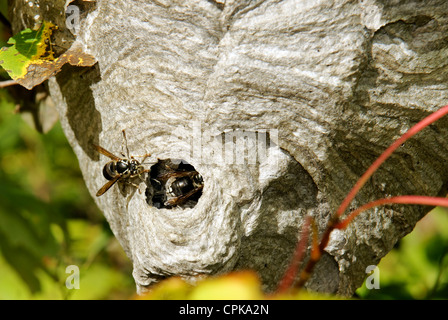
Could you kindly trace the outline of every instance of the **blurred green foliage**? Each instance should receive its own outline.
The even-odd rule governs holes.
[[[46,134],[41,134],[26,124],[21,114],[16,113],[17,108],[7,89],[0,89],[0,299],[114,299],[127,298],[135,293],[135,285],[132,275],[132,266],[87,190],[80,172],[77,160],[63,133],[59,123]],[[80,289],[68,289],[65,284],[66,280],[71,274],[65,272],[68,265],[77,265],[80,271]],[[0,47],[4,46],[10,35],[4,25],[0,23]],[[0,12],[7,17],[7,1],[0,1]],[[0,79],[9,79],[7,73],[0,67]]]
[[[46,134],[40,134],[25,123],[20,114],[14,114],[15,107],[5,90],[0,90],[0,299],[103,299],[126,298],[132,295],[135,291],[131,264],[111,232],[107,223],[97,208],[86,188],[79,169],[77,160],[63,133],[59,123]],[[80,269],[80,289],[67,290],[65,283],[67,276],[65,270],[68,265],[77,265]]]
[[[357,294],[363,299],[448,299],[448,208],[436,208],[418,222],[413,232],[401,239],[396,247],[378,264],[380,289],[367,289],[365,283],[357,290]]]

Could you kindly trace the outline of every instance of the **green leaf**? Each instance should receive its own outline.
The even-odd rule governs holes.
[[[46,80],[60,71],[62,67],[65,63],[69,63],[74,66],[93,66],[96,62],[94,57],[83,52],[79,45],[72,46],[71,48],[57,58],[54,57],[50,44],[50,37],[53,31],[58,28],[54,24],[44,21],[38,30],[25,29],[7,41],[12,46],[4,47],[0,50],[0,64],[8,73],[10,77],[26,88],[30,89]]]
[[[0,51],[0,65],[7,71],[11,78],[15,80],[23,79],[28,72],[28,69],[31,64],[41,64],[45,61],[49,61],[54,60],[52,51],[47,49],[52,30],[56,28],[52,23],[46,22],[44,21],[38,30],[25,29],[8,40],[7,44],[12,46],[2,48]]]

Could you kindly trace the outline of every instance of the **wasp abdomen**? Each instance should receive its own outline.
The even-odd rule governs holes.
[[[131,164],[127,161],[121,160],[117,161],[111,161],[106,164],[103,169],[103,175],[107,180],[111,180],[115,178],[118,175],[124,175],[128,172],[134,173],[134,171],[137,171],[136,168],[135,164]]]
[[[103,176],[108,180],[112,180],[116,175],[115,164],[116,163],[112,161],[107,163],[106,163],[103,168]]]
[[[171,179],[173,181],[168,180],[167,184],[169,189],[168,191],[174,196],[179,196],[183,194],[185,194],[194,189],[194,186],[190,179],[186,177],[181,177],[183,178]]]

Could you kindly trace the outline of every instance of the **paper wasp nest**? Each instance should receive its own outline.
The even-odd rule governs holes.
[[[93,196],[106,181],[101,171],[109,159],[92,149],[92,142],[119,156],[126,154],[122,130],[126,130],[129,153],[135,156],[151,153],[143,167],[150,168],[160,161],[174,160],[174,167],[164,172],[197,172],[203,178],[193,183],[185,177],[184,188],[156,176],[131,179],[138,188],[120,180],[96,200],[133,264],[138,292],[145,292],[150,284],[172,275],[181,275],[187,278],[249,268],[259,273],[266,290],[273,290],[291,259],[305,214],[314,215],[321,233],[330,215],[363,172],[385,148],[415,123],[447,103],[447,45],[443,38],[447,31],[447,1],[429,1],[423,6],[417,1],[389,4],[382,1],[202,1],[97,1],[97,7],[82,22],[77,39],[99,62],[89,71],[67,68],[49,82],[51,94],[57,102],[64,130],[78,157],[86,183]],[[369,211],[360,216],[345,230],[333,234],[325,255],[307,286],[317,290],[350,295],[364,281],[366,266],[377,263],[414,225],[429,209],[416,206],[393,206]],[[437,195],[442,193],[448,177],[446,120],[441,120],[407,143],[384,164],[358,195],[353,206],[390,195],[407,194]],[[188,199],[180,205],[162,208],[164,193],[171,188],[169,200],[199,186],[195,202]],[[191,166],[183,169],[176,166],[181,160]]]

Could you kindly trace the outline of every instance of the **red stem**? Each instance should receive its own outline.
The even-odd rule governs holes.
[[[374,201],[368,203],[358,208],[350,213],[345,219],[338,223],[333,227],[336,229],[345,229],[350,222],[357,216],[362,212],[373,207],[388,204],[415,204],[420,205],[441,206],[448,207],[448,198],[432,197],[426,196],[408,195],[403,196],[399,196],[388,198],[381,199]]]
[[[315,244],[316,240],[314,234],[312,253],[311,257],[304,269],[296,286],[298,288],[304,285],[323,251],[328,243],[330,234],[335,229],[344,229],[358,215],[365,210],[377,206],[387,204],[413,204],[448,207],[448,199],[444,198],[420,196],[400,196],[377,200],[362,206],[350,213],[344,220],[340,221],[340,218],[344,213],[353,199],[366,182],[386,159],[400,146],[407,140],[424,128],[448,114],[448,104],[437,111],[431,114],[412,127],[404,134],[387,148],[366,171],[356,183],[341,204],[336,213],[332,216],[317,249]],[[299,264],[303,258],[308,240],[309,234],[310,222],[312,218],[307,217],[302,230],[302,234],[297,246],[293,259],[278,288],[277,292],[285,292],[292,284],[297,274]]]
[[[312,218],[311,216],[306,216],[302,229],[299,242],[296,247],[293,258],[279,285],[276,292],[280,293],[284,292],[290,288],[295,280],[298,272],[300,262],[301,262],[305,253],[309,236],[310,225]]]
[[[0,88],[4,88],[10,86],[18,84],[17,81],[13,80],[5,80],[0,82]]]
[[[447,114],[448,114],[448,104],[437,111],[431,114],[419,122],[411,128],[384,151],[377,159],[367,170],[363,175],[357,182],[347,196],[342,202],[340,206],[336,212],[336,214],[339,218],[345,212],[350,203],[362,187],[384,161],[400,146],[407,140],[427,126],[431,124]]]

